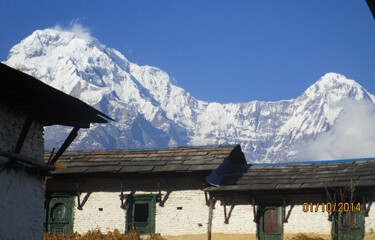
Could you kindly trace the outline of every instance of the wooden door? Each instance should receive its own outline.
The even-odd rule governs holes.
[[[72,196],[66,195],[52,195],[48,201],[47,218],[47,231],[52,232],[67,234],[73,233],[73,213],[74,201]]]
[[[257,231],[258,239],[263,240],[282,240],[283,238],[283,220],[282,222],[283,211],[282,207],[274,206],[260,206],[258,209],[260,216],[259,223],[258,221],[257,227]]]

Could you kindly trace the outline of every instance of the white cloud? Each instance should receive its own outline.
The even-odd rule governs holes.
[[[375,106],[366,102],[352,102],[344,102],[344,109],[336,123],[331,130],[320,135],[312,142],[308,142],[296,147],[297,153],[296,159],[300,160],[324,160],[339,159],[358,158],[375,157]]]
[[[78,36],[78,37],[88,41],[91,40],[92,40],[91,31],[88,27],[86,27],[79,23],[77,19],[71,21],[68,28],[65,28],[59,25],[55,26],[54,29],[56,29],[60,31],[64,31],[71,32]]]

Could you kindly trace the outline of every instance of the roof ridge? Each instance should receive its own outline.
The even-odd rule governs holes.
[[[364,161],[375,161],[375,157],[371,157],[373,158],[358,158],[348,159],[328,160],[313,160],[297,162],[288,162],[268,163],[249,163],[246,165],[251,166],[272,166],[291,165],[299,165],[314,164],[312,165],[319,164],[325,164],[344,163]]]
[[[210,145],[190,146],[182,146],[167,148],[158,148],[160,149],[155,148],[145,149],[89,149],[75,150],[71,150],[64,152],[67,153],[75,153],[75,152],[79,153],[84,152],[84,153],[89,152],[87,153],[94,152],[92,153],[99,152],[107,152],[124,151],[122,152],[131,151],[138,151],[142,152],[153,151],[174,150],[185,149],[191,149],[218,148],[236,147],[240,144],[229,144],[227,145]],[[49,153],[52,151],[45,151],[45,153]]]

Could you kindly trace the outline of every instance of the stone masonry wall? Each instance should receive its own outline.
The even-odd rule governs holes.
[[[42,239],[44,230],[43,221],[45,217],[44,208],[44,201],[45,185],[41,178],[27,174],[22,170],[16,171],[10,168],[8,169],[1,168],[1,164],[8,160],[0,156],[0,229],[1,239]],[[7,107],[0,104],[0,150],[13,151],[25,120],[26,114],[19,112],[12,111]],[[43,140],[43,128],[41,124],[33,123],[20,154],[26,157],[42,162],[44,149]]]
[[[13,151],[25,121],[26,113],[22,112],[13,111],[9,109],[9,107],[0,104],[0,150]],[[29,158],[34,159],[38,161],[43,161],[44,148],[43,127],[40,123],[33,122],[21,150],[20,155]]]
[[[205,203],[205,199],[204,192],[200,190],[180,190],[182,191],[172,191],[163,208],[156,202],[156,209],[155,224],[156,232],[166,235],[207,234],[208,214],[208,207]],[[126,211],[120,208],[120,192],[92,192],[82,210],[75,209],[74,231],[83,233],[96,228],[100,229],[105,232],[112,231],[116,228],[124,233],[125,227]],[[232,208],[228,224],[224,224],[224,206],[217,200],[213,214],[212,232],[217,233],[244,234],[249,233],[256,233],[256,223],[253,222],[253,209],[251,205],[237,205]],[[284,223],[284,233],[318,233],[329,234],[331,230],[331,222],[327,221],[328,213],[303,213],[301,205],[296,205],[293,209],[290,217],[288,223]],[[135,194],[158,194],[157,191],[144,192],[140,191]],[[82,193],[81,199],[85,197],[87,193]],[[230,212],[231,206],[227,206],[227,212]],[[166,195],[165,190],[161,194]],[[102,211],[98,210],[102,207]]]
[[[167,192],[171,191],[168,198],[163,207],[156,203],[156,209],[155,224],[156,232],[165,235],[207,234],[208,214],[209,209],[205,202],[205,197],[204,193],[194,179],[182,178],[174,181],[169,180],[161,183],[162,189],[162,197],[166,196]],[[87,179],[80,183],[83,190],[81,197],[81,202],[85,197],[87,192],[91,192],[88,197],[82,210],[75,209],[74,231],[83,232],[97,228],[105,232],[116,228],[124,233],[125,227],[126,211],[120,207],[120,187],[119,179],[106,180],[89,180]],[[256,233],[256,223],[254,223],[253,209],[252,205],[235,205],[231,210],[231,206],[227,206],[227,212],[230,213],[229,224],[224,224],[224,208],[222,202],[218,200],[215,205],[213,215],[212,232],[217,233],[243,234]],[[319,212],[303,212],[302,205],[295,205],[292,211],[287,223],[284,223],[284,233],[307,233],[330,234],[331,230],[331,222],[329,222],[327,213]],[[139,189],[134,195],[153,194],[158,195],[155,179],[147,180],[137,179],[133,179],[123,182],[128,187],[124,190],[124,194],[129,194],[131,190]],[[375,228],[375,211],[371,210],[370,217],[366,217],[366,233]],[[65,187],[74,186],[74,181],[70,183],[65,180],[63,184]],[[57,184],[50,188],[60,188]],[[94,190],[100,186],[101,191]],[[291,208],[287,205],[286,212]]]

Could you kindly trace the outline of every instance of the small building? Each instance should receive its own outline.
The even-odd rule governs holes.
[[[105,123],[107,116],[98,111],[79,100],[53,88],[30,76],[0,63],[1,92],[0,97],[0,239],[42,239],[44,231],[45,208],[44,210],[45,192],[44,173],[54,169],[54,163],[74,139],[80,128],[89,128],[90,123]],[[58,151],[53,155],[48,164],[44,164],[44,150],[43,127],[57,124],[74,127],[72,132]]]
[[[231,224],[231,214],[234,218],[234,209],[240,206],[248,206],[247,213],[252,216],[251,222],[247,219],[247,230],[256,234],[258,239],[283,239],[286,234],[306,233],[323,235],[332,239],[349,239],[358,240],[363,239],[366,233],[370,239],[375,239],[375,212],[371,208],[375,195],[375,159],[354,159],[350,160],[326,161],[315,161],[299,163],[264,164],[233,166],[228,166],[218,174],[212,174],[207,179],[212,186],[205,189],[210,195],[211,209],[217,201],[225,208],[231,209],[225,211],[224,216],[226,223]],[[210,223],[210,229],[215,229],[214,223]],[[215,213],[216,209],[210,211]]]
[[[103,232],[111,231],[117,229],[125,233],[134,228],[142,234],[160,233],[166,235],[207,234],[208,208],[208,195],[202,190],[207,187],[205,179],[212,171],[228,164],[246,164],[244,155],[239,145],[231,146],[188,147],[156,150],[116,150],[67,152],[59,159],[58,167],[47,179],[48,202],[47,219],[47,230],[56,232],[69,233],[75,232],[82,233],[98,228]]]

